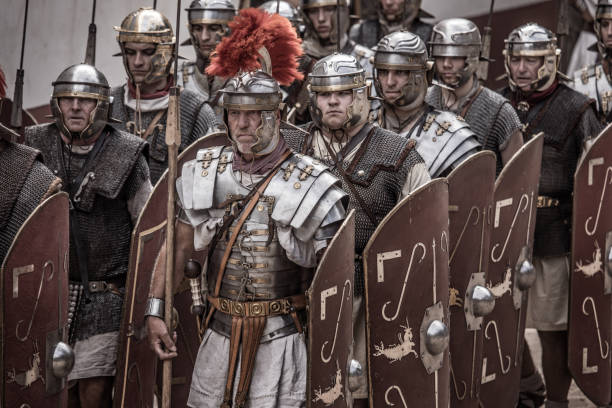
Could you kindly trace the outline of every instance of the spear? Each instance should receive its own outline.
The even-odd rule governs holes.
[[[337,39],[337,52],[340,53],[341,51],[341,31],[340,24],[341,20],[340,15],[340,0],[336,0],[336,19]]]
[[[89,25],[88,39],[87,42],[85,60],[84,59],[85,64],[95,65],[96,42],[96,38],[97,28],[95,22],[96,4],[96,0],[93,0],[93,6],[91,22]]]
[[[165,143],[168,149],[168,185],[166,253],[165,288],[165,324],[171,331],[173,326],[173,300],[174,292],[173,288],[175,236],[174,222],[175,214],[175,184],[177,176],[177,165],[178,149],[180,142],[180,125],[179,104],[180,88],[177,83],[178,52],[181,5],[181,0],[177,0],[176,33],[176,38],[174,44],[174,84],[170,89]],[[166,359],[163,364],[162,403],[162,408],[170,408],[171,404],[172,364],[171,359]]]
[[[491,46],[492,29],[491,25],[492,21],[492,17],[494,12],[494,5],[495,1],[491,0],[490,6],[490,10],[488,18],[487,24],[484,28],[483,33],[482,40],[481,59],[479,63],[478,71],[477,76],[482,82],[486,82],[488,78],[488,73],[490,60]]]
[[[21,51],[20,61],[20,65],[16,73],[16,77],[10,123],[13,128],[22,128],[22,116],[23,94],[24,74],[23,65],[25,45],[29,0],[26,0],[25,9],[23,28]]]
[[[154,0],[153,3],[153,9],[156,9],[157,7],[157,0]],[[178,26],[177,29],[178,31]],[[178,33],[177,34],[178,36]]]

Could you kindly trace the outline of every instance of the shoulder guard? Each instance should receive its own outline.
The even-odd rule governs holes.
[[[432,177],[437,177],[450,167],[454,168],[459,164],[457,161],[463,158],[469,153],[474,153],[480,149],[480,144],[467,123],[460,117],[450,112],[434,110],[428,113],[420,134],[412,136],[417,142],[416,149],[426,163],[429,172]]]
[[[291,226],[295,231],[296,237],[302,241],[306,241],[312,238],[330,210],[340,201],[347,200],[347,195],[340,187],[340,181],[329,171],[327,167],[311,157],[300,154],[295,154],[282,164],[278,173],[274,176],[264,194],[275,197],[276,202],[271,217],[276,222],[284,226]]]
[[[224,157],[224,167],[232,158],[232,152],[229,147],[224,153],[224,150],[227,146],[217,146],[199,150],[196,155],[196,159],[186,162],[183,166],[181,176],[177,181],[177,190],[183,206],[184,210],[208,210],[214,207],[215,201],[218,201],[215,196],[215,185],[219,168],[221,154],[223,151]]]

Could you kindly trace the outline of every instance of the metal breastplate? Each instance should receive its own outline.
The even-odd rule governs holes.
[[[593,66],[585,67],[574,74],[573,83],[572,87],[577,91],[595,100],[597,112],[600,119],[605,123],[607,117],[612,110],[612,87],[604,70],[601,64]]]

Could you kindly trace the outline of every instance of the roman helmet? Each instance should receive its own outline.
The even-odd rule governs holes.
[[[93,66],[85,64],[77,64],[69,67],[64,70],[52,84],[53,88],[52,96],[50,102],[51,110],[57,126],[63,135],[70,140],[79,139],[89,139],[103,129],[109,120],[110,108],[110,87],[108,82],[104,75],[97,69]],[[59,98],[77,98],[92,99],[97,102],[96,106],[90,115],[89,122],[87,126],[79,133],[70,132],[66,126],[59,104]]]
[[[188,27],[190,35],[189,42],[193,45],[197,56],[204,59],[208,59],[212,49],[206,53],[199,48],[199,40],[193,31],[193,25],[204,24],[212,26],[217,26],[215,31],[215,44],[218,44],[222,38],[229,34],[229,30],[228,23],[236,16],[236,9],[230,0],[193,0],[189,7],[185,9],[188,13]]]
[[[596,34],[597,38],[597,49],[601,56],[605,59],[612,52],[611,48],[606,47],[601,36],[601,20],[605,19],[612,20],[612,0],[599,0],[597,4],[594,25],[594,30]]]
[[[304,21],[306,22],[307,34],[316,39],[321,40],[318,34],[314,28],[314,26],[308,15],[308,11],[311,10],[326,7],[334,7],[335,11],[331,20],[331,28],[329,40],[330,43],[335,44],[339,41],[338,37],[337,20],[336,12],[340,12],[340,30],[341,36],[346,34],[350,24],[349,17],[349,12],[347,0],[304,0],[302,4],[302,10],[304,13]]]
[[[259,8],[266,11],[271,14],[277,13],[284,17],[288,19],[296,30],[299,36],[302,36],[304,34],[305,28],[303,19],[298,9],[294,7],[291,3],[283,0],[269,0],[259,6]]]
[[[454,85],[444,84],[453,88],[459,88],[470,80],[475,74],[478,68],[479,64],[481,48],[481,36],[477,26],[472,21],[461,18],[453,18],[442,20],[433,27],[431,39],[429,43],[430,49],[430,54],[432,58],[454,57],[461,57],[465,58],[465,65],[460,73],[460,77],[458,83]]]
[[[561,51],[557,46],[557,38],[551,31],[536,23],[527,23],[513,30],[505,41],[505,46],[503,51],[505,68],[510,88],[515,91],[518,87],[516,83],[512,78],[509,64],[512,57],[543,57],[543,65],[538,69],[537,78],[530,85],[531,91],[540,91],[548,89],[556,79]]]
[[[129,77],[133,83],[134,79],[129,69],[125,48],[126,42],[151,43],[156,45],[156,49],[151,61],[151,67],[144,79],[145,84],[152,83],[168,76],[170,71],[173,60],[173,52],[175,44],[175,39],[172,28],[167,18],[162,14],[156,10],[149,8],[140,8],[125,17],[120,27],[115,26],[114,29],[118,32],[117,39],[122,52],[124,65]]]

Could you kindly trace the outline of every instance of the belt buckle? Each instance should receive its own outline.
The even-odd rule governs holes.
[[[277,315],[284,315],[288,314],[291,310],[292,309],[289,300],[285,299],[279,299],[281,300],[277,300],[270,302],[270,314]]]
[[[264,303],[265,302],[251,302],[247,305],[249,305],[249,316],[252,317],[265,316],[266,314],[266,309]]]
[[[89,282],[89,290],[91,293],[102,292],[106,292],[108,288],[108,284],[104,281],[95,281],[93,282]]]

